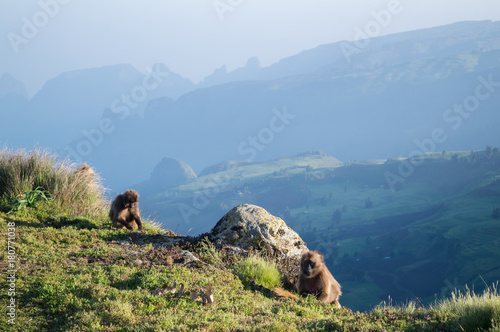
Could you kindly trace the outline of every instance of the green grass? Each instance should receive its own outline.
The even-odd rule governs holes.
[[[236,264],[235,269],[238,273],[242,274],[246,278],[255,281],[256,283],[268,288],[278,287],[281,283],[282,277],[275,264],[268,259],[258,255],[250,255],[244,259],[240,262]]]
[[[292,300],[244,287],[240,274],[268,287],[279,285],[281,275],[274,262],[254,255],[243,257],[218,249],[206,239],[194,245],[188,243],[181,248],[191,251],[207,264],[200,267],[184,267],[178,261],[178,246],[158,246],[167,234],[149,221],[145,221],[145,234],[140,234],[110,228],[111,222],[105,218],[72,218],[62,215],[47,216],[49,202],[42,202],[40,209],[28,210],[24,215],[0,213],[0,232],[5,235],[15,223],[16,314],[15,325],[11,326],[4,315],[0,321],[0,331],[234,331],[403,331],[462,331],[461,326],[467,326],[467,331],[486,331],[499,322],[500,298],[495,288],[488,289],[483,295],[459,294],[449,300],[438,303],[431,307],[420,307],[412,303],[400,307],[380,306],[370,312],[362,313],[323,305],[313,297]],[[191,299],[190,293],[199,291],[210,284],[213,290],[214,303],[206,304]],[[154,290],[165,286],[169,288],[184,283],[185,291],[181,296],[153,295]],[[0,281],[0,302],[6,305],[11,297],[7,294],[8,284],[5,278]],[[165,256],[173,256],[175,263],[171,266],[165,263]],[[6,275],[8,268],[5,263],[1,265],[2,275]],[[274,282],[263,281],[272,273]],[[344,291],[349,292],[351,283],[345,283]],[[358,294],[358,301],[367,300],[362,294]],[[5,251],[6,243],[3,239],[2,246]]]
[[[105,219],[80,218],[74,219],[61,216],[52,216],[48,220],[33,213],[25,215],[0,213],[0,232],[6,235],[15,223],[15,290],[16,312],[15,325],[9,324],[6,315],[0,319],[0,330],[5,331],[194,331],[362,331],[401,331],[402,326],[409,331],[460,331],[459,318],[456,314],[424,309],[413,311],[397,310],[368,313],[353,312],[347,308],[337,309],[333,306],[326,306],[312,297],[295,300],[277,297],[267,292],[245,288],[238,274],[232,270],[235,262],[246,261],[241,257],[232,257],[226,252],[217,249],[218,265],[209,264],[213,260],[208,243],[183,247],[189,249],[208,264],[199,267],[185,267],[177,262],[177,247],[158,247],[158,231],[148,225],[144,234],[130,233],[124,230],[110,229],[110,221]],[[208,285],[212,285],[214,301],[211,305],[192,300],[190,293],[199,291]],[[154,290],[165,286],[169,288],[184,283],[185,291],[181,296],[164,295],[153,295]],[[0,282],[0,300],[3,306],[9,303],[11,296],[5,291],[10,287],[4,277]],[[171,255],[175,258],[173,266],[165,265],[164,255]],[[6,275],[8,269],[5,263],[1,265],[2,275]],[[7,241],[2,241],[3,249]]]

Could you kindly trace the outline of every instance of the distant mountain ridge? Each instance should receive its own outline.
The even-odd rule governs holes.
[[[195,85],[189,80],[172,72],[162,64],[156,64],[150,69],[150,73],[140,73],[133,65],[122,64],[65,72],[46,82],[42,88],[22,107],[16,107],[18,115],[18,121],[24,120],[26,133],[12,130],[11,126],[5,123],[5,129],[0,124],[0,129],[9,134],[0,139],[11,144],[33,145],[38,144],[55,148],[62,148],[72,140],[82,136],[82,130],[90,131],[95,127],[106,108],[111,108],[117,113],[126,106],[128,114],[142,113],[148,101],[156,98],[163,97],[177,98],[181,95],[194,89]],[[45,123],[50,129],[46,127],[40,128],[39,123]]]
[[[251,159],[264,160],[293,154],[301,150],[322,150],[343,160],[361,160],[393,156],[407,156],[429,139],[436,128],[442,129],[444,137],[433,149],[448,150],[477,149],[499,140],[500,134],[495,128],[500,125],[495,106],[500,102],[500,94],[492,93],[477,106],[481,109],[465,118],[453,111],[453,105],[462,105],[482,81],[500,82],[500,51],[494,50],[482,53],[420,59],[407,63],[344,74],[333,71],[327,71],[269,81],[250,81],[230,83],[190,92],[174,102],[167,100],[150,103],[141,122],[123,122],[123,128],[117,135],[139,129],[143,133],[142,140],[130,143],[147,156],[157,154],[175,156],[189,163],[197,173],[208,165],[225,160]],[[283,130],[274,132],[269,130],[276,111],[287,114],[290,118]],[[149,149],[146,142],[165,141],[159,149]],[[130,171],[140,169],[142,164],[130,165]],[[181,139],[183,145],[173,144]],[[103,150],[102,158],[108,153]],[[108,179],[118,174],[114,173]]]
[[[245,80],[272,80],[289,76],[312,74],[319,71],[333,70],[339,73],[345,73],[355,70],[371,69],[375,66],[384,66],[407,62],[431,56],[443,56],[466,53],[486,52],[491,50],[500,49],[500,41],[497,34],[500,29],[500,21],[468,21],[437,27],[398,33],[380,37],[368,39],[366,47],[359,47],[356,42],[343,41],[320,45],[312,49],[303,51],[295,55],[287,57],[267,67],[261,68],[257,58],[250,58],[245,66],[229,72],[223,67],[216,70],[202,82],[201,86],[207,86]],[[357,53],[348,57],[342,48],[356,48]],[[403,44],[396,50],[393,45],[398,43]]]
[[[9,122],[23,121],[23,128],[16,128],[6,123],[0,125],[2,142],[16,146],[30,147],[37,143],[57,150],[86,152],[70,156],[94,165],[101,170],[108,186],[120,190],[133,183],[147,180],[155,164],[164,156],[171,156],[189,163],[196,172],[225,160],[262,161],[294,154],[306,150],[320,150],[344,160],[361,160],[389,156],[406,156],[419,147],[416,142],[425,142],[436,128],[443,129],[446,139],[433,147],[448,150],[477,149],[500,139],[496,109],[500,96],[495,85],[500,79],[500,22],[481,21],[457,23],[445,26],[374,38],[357,54],[347,59],[341,50],[346,41],[319,46],[284,59],[263,69],[256,58],[250,59],[244,67],[228,73],[223,69],[197,86],[161,67],[165,74],[162,86],[147,92],[147,97],[142,100],[144,75],[131,66],[123,65],[66,73],[48,83],[30,102],[28,107],[21,108]],[[479,102],[480,111],[465,116],[446,112],[456,104],[463,104],[481,83],[478,79],[491,80],[489,97]],[[99,122],[104,119],[112,121],[109,133],[100,132]],[[97,79],[99,71],[105,73],[106,81]],[[461,125],[458,131],[453,128],[459,120]],[[130,97],[134,93],[139,102]],[[132,150],[135,158],[128,158]]]

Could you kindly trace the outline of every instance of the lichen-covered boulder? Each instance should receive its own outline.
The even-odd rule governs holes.
[[[293,257],[298,257],[308,250],[306,244],[295,231],[294,231],[280,218],[274,216],[261,207],[254,205],[244,204],[236,207],[223,216],[210,233],[210,237],[212,241],[219,245],[225,244],[247,249],[251,247],[255,249],[269,249],[274,253],[280,256]]]

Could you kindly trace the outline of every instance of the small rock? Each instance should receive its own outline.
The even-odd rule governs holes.
[[[192,253],[186,250],[179,250],[178,252],[181,256],[183,260],[182,263],[183,266],[187,266],[200,267],[206,264],[193,255]]]

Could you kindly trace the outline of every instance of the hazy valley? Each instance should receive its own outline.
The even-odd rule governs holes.
[[[363,44],[345,41],[317,47],[283,59],[269,67],[261,67],[257,58],[250,58],[246,66],[229,72],[223,67],[196,84],[158,63],[144,73],[127,64],[65,72],[50,80],[30,99],[23,84],[5,73],[0,80],[0,144],[15,148],[47,147],[79,163],[86,162],[102,175],[110,198],[130,187],[140,192],[144,213],[179,234],[197,235],[209,231],[228,210],[241,203],[255,204],[284,219],[307,243],[310,249],[323,251],[328,264],[344,288],[344,305],[363,311],[390,297],[397,301],[416,298],[425,303],[468,285],[479,289],[500,279],[500,156],[498,149],[500,138],[500,22],[466,22],[370,39]]]

